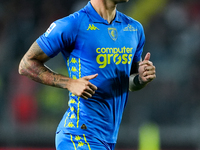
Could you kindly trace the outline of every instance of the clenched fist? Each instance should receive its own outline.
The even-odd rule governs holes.
[[[143,61],[139,63],[139,68],[138,70],[139,74],[139,78],[140,84],[146,84],[150,82],[154,79],[156,78],[156,74],[155,67],[151,61],[150,60],[150,53],[148,52],[145,57]]]
[[[71,79],[69,85],[68,90],[73,94],[82,98],[87,99],[92,97],[93,94],[94,96],[96,89],[97,91],[97,87],[90,82],[88,81],[95,78],[99,75],[97,74],[93,74],[95,75],[86,76],[79,79],[73,80],[75,79]]]

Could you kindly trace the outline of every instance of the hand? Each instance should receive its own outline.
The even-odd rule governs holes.
[[[139,79],[141,84],[146,84],[152,81],[152,80],[156,78],[156,74],[155,67],[151,61],[149,61],[150,59],[150,53],[148,52],[145,57],[143,61],[139,63],[139,70],[138,68],[139,75]]]
[[[71,79],[70,84],[68,90],[73,93],[73,94],[82,98],[87,99],[92,97],[93,94],[94,96],[96,89],[97,91],[97,87],[88,81],[95,78],[99,75],[97,74],[93,74],[95,75],[86,76],[79,79],[73,80],[75,79]]]

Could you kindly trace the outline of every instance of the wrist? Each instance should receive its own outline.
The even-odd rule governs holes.
[[[133,83],[137,86],[141,86],[146,84],[142,81],[142,80],[139,75],[136,75],[133,80]]]
[[[71,88],[72,87],[74,79],[70,78],[68,78],[66,83],[65,81],[65,89],[68,89],[66,90],[71,91],[70,87]]]

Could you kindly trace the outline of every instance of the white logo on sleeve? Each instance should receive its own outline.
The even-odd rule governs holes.
[[[45,37],[47,37],[56,26],[56,24],[54,23],[52,23],[45,33]]]

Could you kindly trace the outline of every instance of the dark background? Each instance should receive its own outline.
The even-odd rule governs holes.
[[[162,149],[172,149],[174,148],[196,150],[200,149],[200,66],[200,0],[132,0],[125,4],[119,4],[118,9],[119,10],[141,22],[143,24],[146,36],[146,43],[144,49],[143,57],[147,52],[151,52],[151,60],[157,68],[157,78],[143,90],[136,92],[130,93],[129,100],[123,118],[118,139],[117,148],[137,148],[139,144],[139,128],[144,125],[153,124],[159,129],[160,145]],[[54,147],[54,137],[56,128],[62,116],[67,108],[68,96],[68,91],[45,86],[30,80],[18,74],[18,67],[20,60],[33,42],[42,34],[43,34],[52,22],[58,19],[66,16],[73,12],[78,10],[87,4],[87,0],[0,0],[0,147]],[[47,63],[47,65],[57,72],[67,75],[64,61],[60,55]]]

